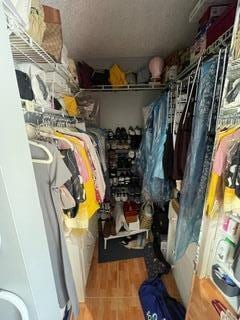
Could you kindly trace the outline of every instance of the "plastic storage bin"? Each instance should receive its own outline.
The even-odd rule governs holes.
[[[216,264],[212,266],[212,277],[215,283],[220,289],[223,293],[229,297],[234,297],[240,295],[240,289],[237,285],[233,286],[232,286],[228,284],[216,275],[216,272],[218,268],[222,268],[217,264]]]

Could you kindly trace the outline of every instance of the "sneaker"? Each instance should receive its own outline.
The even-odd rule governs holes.
[[[121,194],[119,193],[118,192],[115,196],[115,201],[117,202],[121,201]]]
[[[121,130],[121,137],[123,140],[127,140],[128,139],[128,135],[126,130],[123,126],[120,130]]]
[[[119,139],[120,141],[121,137],[121,130],[118,126],[115,131],[115,135],[116,139]]]
[[[136,135],[139,136],[140,136],[142,131],[140,127],[138,126],[136,126],[135,130],[134,130]]]
[[[119,182],[119,179],[116,177],[114,177],[113,180],[113,186],[118,186]]]
[[[114,138],[114,134],[112,130],[108,130],[108,139],[111,140]]]
[[[128,153],[128,157],[131,159],[134,159],[135,158],[135,154],[134,150],[130,150]]]
[[[128,199],[128,197],[126,193],[122,193],[124,194],[121,194],[121,201],[126,202]]]
[[[134,136],[135,135],[135,131],[131,125],[128,130],[129,137],[130,136]]]
[[[124,173],[121,173],[118,180],[119,180],[119,185],[124,185],[125,178]]]

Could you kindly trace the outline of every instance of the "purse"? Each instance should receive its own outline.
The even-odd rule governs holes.
[[[43,38],[42,45],[42,46],[46,51],[56,62],[60,62],[61,58],[61,54],[63,45],[62,28],[61,24],[60,11],[57,9],[47,6],[43,6],[44,14],[44,21],[46,25],[46,27]]]
[[[153,219],[154,208],[152,203],[150,201],[145,201],[141,207],[140,212],[140,229],[146,229],[150,230],[152,225]]]
[[[44,33],[46,29],[46,25],[44,21],[44,12],[43,7],[41,4],[40,0],[32,0],[31,3],[31,9],[29,17],[29,26],[28,33],[32,38],[35,41],[41,46],[44,34]]]

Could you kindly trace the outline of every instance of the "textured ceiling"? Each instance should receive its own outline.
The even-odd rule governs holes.
[[[157,54],[165,56],[177,49],[183,48],[192,42],[196,26],[188,23],[189,12],[197,0],[69,0],[45,0],[42,2],[60,9],[62,18],[64,42],[67,46],[70,56],[76,59],[110,59],[132,57],[147,57]]]

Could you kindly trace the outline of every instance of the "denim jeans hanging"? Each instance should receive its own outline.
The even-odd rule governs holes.
[[[213,139],[208,136],[209,117],[211,110],[214,91],[217,63],[217,58],[212,58],[207,61],[203,62],[200,71],[199,87],[198,88],[196,105],[195,106],[191,137],[185,169],[180,200],[180,208],[177,226],[176,237],[175,256],[176,260],[181,258],[187,249],[189,244],[198,240],[201,224],[202,212],[209,171],[212,153]],[[213,116],[212,121],[216,118]]]

